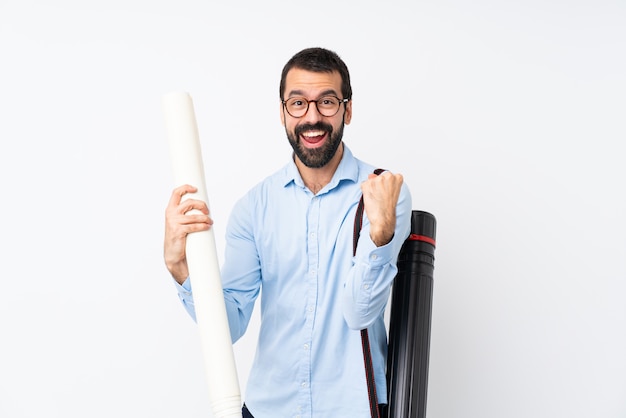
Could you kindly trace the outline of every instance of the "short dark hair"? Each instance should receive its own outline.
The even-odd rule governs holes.
[[[315,72],[324,72],[331,73],[336,71],[340,74],[342,81],[341,92],[344,98],[351,99],[352,95],[349,72],[347,67],[343,60],[334,52],[323,48],[315,47],[305,49],[297,53],[286,63],[282,71],[279,91],[280,99],[284,100],[283,96],[285,88],[286,77],[289,71],[294,68]]]

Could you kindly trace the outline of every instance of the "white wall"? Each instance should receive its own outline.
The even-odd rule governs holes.
[[[160,104],[162,95],[173,90],[189,90],[195,101],[218,243],[221,248],[225,221],[235,200],[260,179],[284,164],[291,153],[278,118],[278,80],[283,63],[302,47],[323,46],[336,50],[349,64],[354,82],[354,118],[344,138],[357,157],[404,174],[412,190],[415,208],[432,212],[438,221],[428,414],[429,418],[626,417],[626,206],[624,153],[626,101],[626,4],[618,0],[420,1],[217,2],[195,1],[56,1],[0,0],[0,227],[2,232],[0,310],[0,417],[209,417],[197,330],[178,302],[162,261],[163,212],[173,184]],[[250,333],[234,346],[243,387],[255,345],[254,324]]]

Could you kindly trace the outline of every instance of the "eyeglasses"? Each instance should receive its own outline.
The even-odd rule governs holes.
[[[309,100],[303,97],[292,97],[282,102],[289,115],[295,118],[302,118],[308,111],[310,103],[315,103],[317,110],[322,116],[327,117],[335,116],[338,112],[342,103],[347,103],[350,99],[345,98],[340,100],[337,96],[324,96],[316,100]]]

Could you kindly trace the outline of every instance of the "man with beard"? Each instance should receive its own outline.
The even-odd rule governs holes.
[[[321,48],[308,48],[294,55],[283,68],[280,84],[281,120],[294,153],[288,164],[249,191],[234,207],[227,225],[225,258],[221,273],[231,335],[234,343],[245,333],[256,300],[262,288],[260,331],[255,359],[249,377],[243,415],[256,418],[297,417],[370,417],[360,333],[360,329],[368,328],[379,404],[386,403],[385,367],[387,350],[384,311],[396,271],[397,256],[410,231],[411,197],[402,175],[385,172],[379,176],[372,174],[375,167],[356,159],[342,140],[344,128],[352,119],[352,94],[348,69],[337,53]],[[180,298],[190,315],[196,318],[185,255],[186,234],[209,229],[212,224],[206,203],[191,199],[180,202],[183,195],[197,190],[186,184],[174,190],[167,207],[164,252],[166,266],[176,282]],[[366,206],[356,253],[353,257],[353,236],[355,213],[361,194]],[[199,209],[204,215],[185,215],[192,209]]]

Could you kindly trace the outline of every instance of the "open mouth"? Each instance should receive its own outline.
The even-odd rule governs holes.
[[[311,145],[317,145],[322,143],[327,136],[327,131],[321,130],[307,130],[300,133],[300,137],[302,141],[306,144]]]

